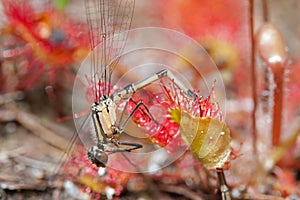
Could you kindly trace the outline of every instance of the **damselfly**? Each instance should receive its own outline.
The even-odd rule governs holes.
[[[112,72],[117,65],[126,41],[127,33],[120,33],[129,29],[133,12],[134,0],[113,1],[109,0],[85,0],[91,48],[91,73],[90,77],[93,84],[93,96],[94,102],[91,107],[91,117],[96,135],[97,145],[90,147],[88,151],[88,157],[96,166],[105,166],[108,161],[107,153],[124,152],[128,152],[142,148],[141,144],[129,142],[124,142],[119,140],[120,134],[125,133],[124,128],[135,111],[142,109],[151,116],[147,108],[143,102],[138,102],[127,118],[123,121],[124,110],[118,124],[116,114],[117,104],[122,100],[129,101],[132,95],[137,91],[164,77],[169,78],[190,97],[197,97],[194,93],[186,87],[174,76],[172,72],[166,69],[159,72],[143,80],[128,85],[122,89],[111,93],[111,80]],[[101,45],[100,51],[98,45]]]

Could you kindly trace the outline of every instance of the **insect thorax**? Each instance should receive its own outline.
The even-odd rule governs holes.
[[[93,117],[96,116],[97,117],[96,124],[97,122],[100,128],[100,125],[102,129],[107,138],[111,138],[116,130],[116,105],[111,98],[105,96],[101,98],[99,102],[95,102],[92,106],[91,108],[93,116]],[[100,132],[100,131],[97,131],[99,136]],[[95,128],[98,129],[98,127]]]

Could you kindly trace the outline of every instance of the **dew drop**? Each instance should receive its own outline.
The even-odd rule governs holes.
[[[115,189],[108,186],[105,188],[105,194],[106,192],[107,199],[113,199],[113,195],[114,196],[116,192]]]
[[[106,171],[106,168],[104,167],[99,167],[98,171],[98,175],[101,176],[105,175]]]

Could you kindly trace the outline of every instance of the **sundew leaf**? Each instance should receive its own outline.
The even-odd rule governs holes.
[[[191,150],[197,157],[202,164],[206,169],[213,170],[222,169],[230,160],[231,149],[230,145],[231,139],[230,132],[225,123],[224,123],[217,119],[209,117],[193,117],[189,114],[185,112],[182,112],[181,117],[180,126],[180,130],[181,136],[183,140],[186,144],[190,146]]]

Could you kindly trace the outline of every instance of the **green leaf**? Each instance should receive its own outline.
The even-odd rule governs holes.
[[[69,0],[54,0],[55,7],[59,9],[60,10],[64,10],[64,9],[66,6]]]

